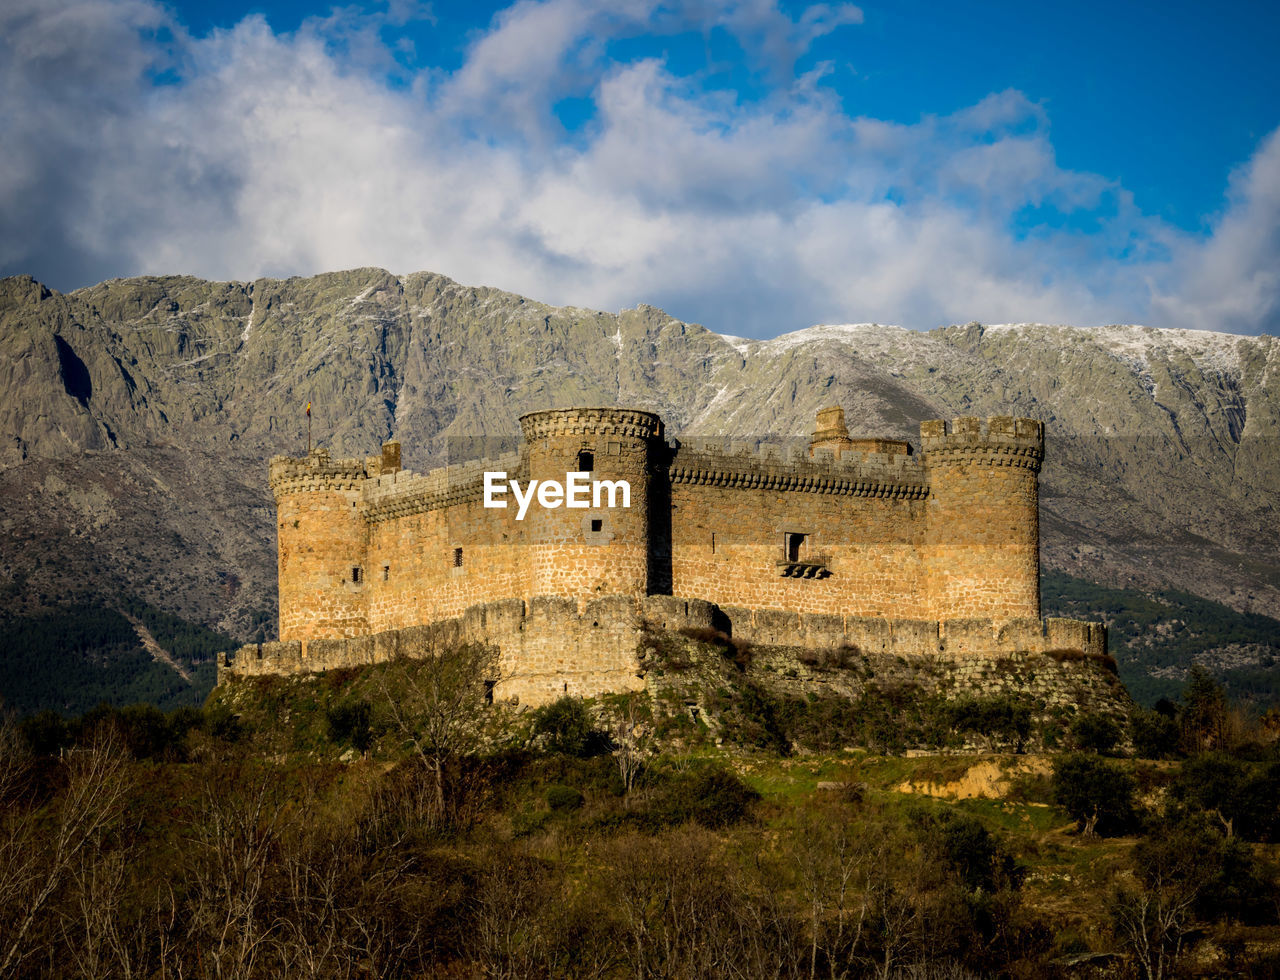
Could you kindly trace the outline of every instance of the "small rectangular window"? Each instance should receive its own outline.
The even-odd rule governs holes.
[[[352,583],[359,583],[361,580],[361,568],[357,566],[352,568],[351,579]]]
[[[492,704],[494,700],[494,693],[496,681],[490,680],[484,680],[484,700],[486,704]]]
[[[592,472],[594,469],[594,453],[589,450],[583,450],[578,453],[578,472]]]
[[[463,547],[454,547],[452,555],[452,566],[455,568],[459,568],[463,567]]]
[[[389,581],[389,565],[384,565],[382,568],[382,581]]]
[[[600,532],[602,529],[603,523],[602,519],[591,519],[591,532]]]

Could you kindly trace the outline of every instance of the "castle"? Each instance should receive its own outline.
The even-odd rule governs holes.
[[[238,675],[305,672],[423,654],[438,642],[477,641],[497,648],[493,695],[537,705],[565,693],[588,695],[643,687],[639,649],[645,629],[714,628],[757,643],[810,648],[846,646],[879,654],[988,659],[1065,650],[1099,657],[1106,652],[1102,625],[1040,618],[1038,476],[1045,448],[1042,423],[1006,417],[922,422],[919,454],[903,440],[850,438],[841,408],[821,410],[811,442],[798,451],[666,440],[659,416],[630,408],[578,408],[535,412],[520,418],[524,445],[515,453],[416,474],[402,469],[398,442],[365,459],[335,459],[319,448],[303,458],[277,457],[270,462],[270,483],[278,509],[279,641],[248,646],[220,660],[219,681]],[[523,509],[498,504],[496,473],[519,484],[559,482],[576,473],[604,483],[608,495],[584,493],[572,507],[553,495]]]

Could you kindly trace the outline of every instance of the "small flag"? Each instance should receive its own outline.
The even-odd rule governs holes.
[[[306,414],[309,419],[311,412],[311,403],[309,400],[306,406]]]

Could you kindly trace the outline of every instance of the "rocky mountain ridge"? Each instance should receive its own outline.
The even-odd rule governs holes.
[[[722,336],[645,305],[615,314],[546,305],[494,289],[462,286],[440,275],[361,269],[306,278],[219,284],[182,276],[114,280],[62,295],[25,276],[0,280],[0,565],[17,603],[124,593],[243,636],[269,621],[274,605],[274,521],[265,468],[271,454],[306,450],[305,403],[312,402],[314,439],[339,454],[364,455],[392,436],[403,443],[406,465],[421,471],[456,457],[463,440],[514,437],[522,412],[579,404],[633,404],[662,413],[673,436],[724,436],[742,440],[808,436],[816,409],[838,402],[857,433],[917,438],[920,419],[961,415],[1023,414],[1046,421],[1050,444],[1042,484],[1045,565],[1099,583],[1182,590],[1280,618],[1280,342],[1275,338],[1121,327],[970,324],[921,333],[880,325],[818,326],[761,342]]]

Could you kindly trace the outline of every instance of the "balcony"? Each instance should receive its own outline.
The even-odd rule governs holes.
[[[779,560],[775,563],[778,573],[782,577],[814,579],[821,579],[827,577],[831,574],[829,567],[830,557],[826,555],[807,555],[802,558]]]

